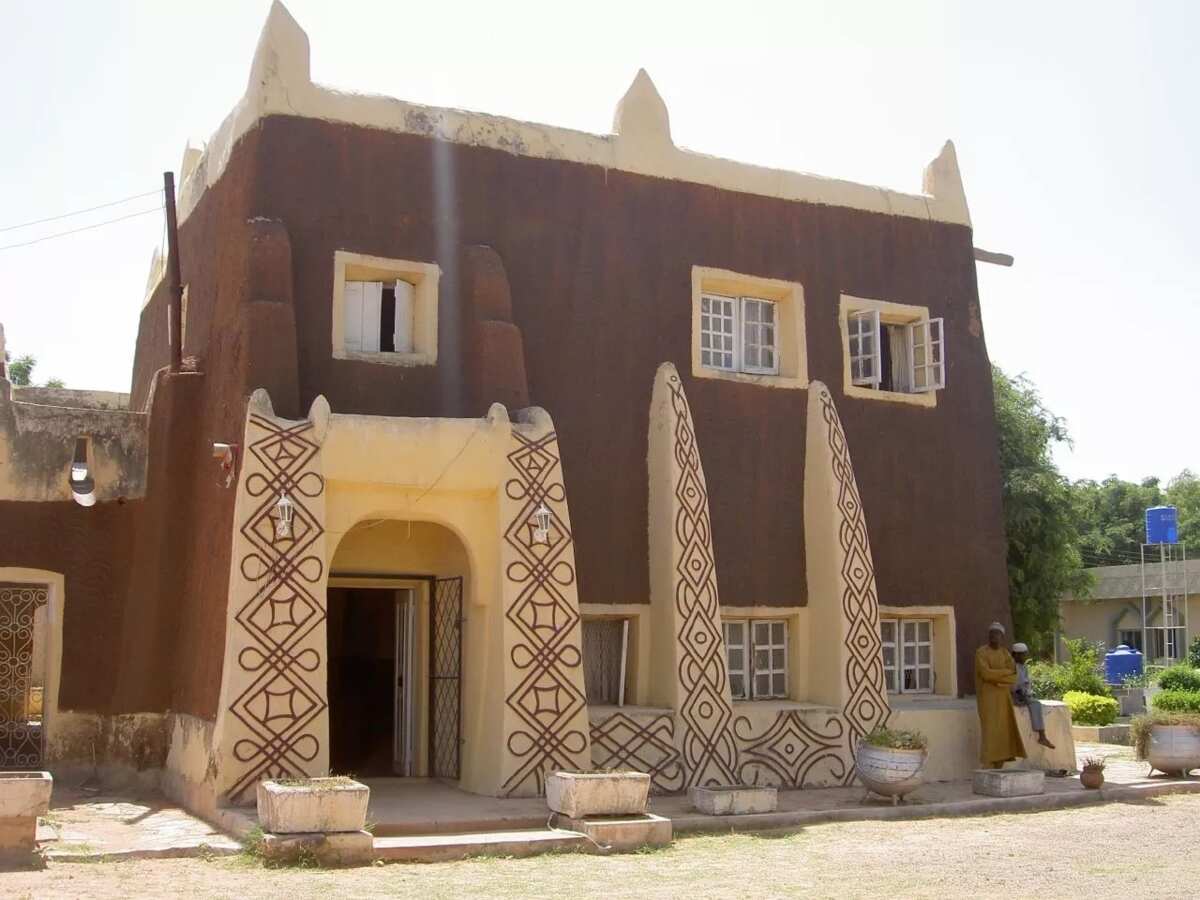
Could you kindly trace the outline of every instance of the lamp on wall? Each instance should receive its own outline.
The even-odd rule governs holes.
[[[88,438],[82,437],[77,439],[69,476],[69,484],[74,501],[84,507],[91,507],[96,503],[94,479],[90,475],[87,460]]]
[[[292,537],[292,525],[294,510],[294,504],[287,495],[286,492],[282,492],[275,506],[276,521],[275,530],[276,539],[286,539]]]
[[[543,501],[533,515],[535,525],[532,537],[533,543],[542,544],[549,544],[549,531],[551,520],[551,513]]]

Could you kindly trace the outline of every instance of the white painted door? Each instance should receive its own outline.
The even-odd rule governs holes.
[[[415,751],[413,653],[415,629],[415,608],[412,589],[400,589],[395,592],[394,720],[393,771],[398,775],[407,777],[414,775],[415,763]]]

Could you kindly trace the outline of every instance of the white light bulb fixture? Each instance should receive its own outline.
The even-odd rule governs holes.
[[[533,514],[534,521],[533,542],[539,544],[549,544],[549,532],[551,520],[551,512],[543,502]]]
[[[275,505],[276,518],[275,533],[276,539],[286,539],[292,537],[292,526],[294,511],[294,504],[284,491]]]

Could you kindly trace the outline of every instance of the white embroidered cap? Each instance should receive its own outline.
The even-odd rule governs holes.
[[[1012,647],[1012,652],[1029,653],[1028,648],[1026,644],[1021,642],[1017,642]]]
[[[1002,634],[1006,634],[1006,630],[1002,624],[997,621],[993,621],[989,627],[989,632],[993,631],[997,631]]]

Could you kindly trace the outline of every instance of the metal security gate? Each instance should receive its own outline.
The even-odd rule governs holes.
[[[0,583],[0,769],[28,769],[41,767],[43,754],[43,735],[42,684],[34,684],[34,663],[35,635],[38,610],[47,605],[48,589],[45,585]]]
[[[436,580],[431,613],[430,644],[430,770],[433,777],[458,779],[460,775],[461,670],[462,666],[462,606],[463,578],[455,577]]]

